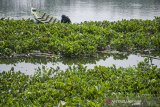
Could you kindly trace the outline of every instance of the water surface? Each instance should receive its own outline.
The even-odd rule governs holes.
[[[32,6],[33,7],[34,7],[44,11],[56,17],[60,19],[62,14],[69,16],[73,23],[79,23],[85,21],[102,21],[104,20],[115,21],[123,19],[134,19],[132,18],[141,19],[153,19],[155,15],[156,16],[160,16],[160,0],[0,0],[0,17],[6,17],[4,18],[10,17],[16,19],[29,18],[33,18],[30,11]],[[24,59],[23,58],[17,59],[0,59],[0,72],[10,70],[13,66],[17,72],[17,70],[19,70],[27,74],[33,74],[38,67],[45,66],[48,68],[51,67],[55,68],[59,66],[59,68],[63,70],[67,69],[69,65],[71,66],[76,65],[79,63],[81,63],[89,68],[93,68],[96,65],[108,66],[112,66],[114,64],[118,67],[131,67],[136,66],[138,62],[143,61],[145,57],[143,57],[139,55],[129,55],[127,56],[109,56],[105,56],[95,59],[94,58],[88,59],[63,59],[56,61],[55,61],[51,59],[42,58]],[[156,59],[153,59],[152,63],[156,65],[160,68],[160,60]]]
[[[134,18],[139,19],[153,19],[155,15],[156,16],[160,16],[160,0],[0,0],[0,17],[12,17],[16,19],[27,18],[33,18],[30,11],[31,7],[34,7],[44,11],[60,19],[61,15],[64,14],[69,16],[72,21],[72,22],[76,22],[91,21],[100,21],[105,20],[114,21],[124,19],[130,19]]]
[[[87,67],[87,69],[93,69],[95,65],[96,66],[102,66],[109,67],[114,65],[117,67],[122,67],[124,68],[129,67],[133,67],[137,66],[137,64],[145,59],[147,57],[143,57],[139,55],[130,54],[132,55],[124,54],[115,54],[113,55],[103,55],[99,57],[95,58],[72,58],[74,59],[68,58],[64,58],[56,60],[55,59],[47,58],[39,58],[41,57],[33,58],[26,58],[8,59],[9,60],[4,59],[0,59],[0,72],[7,71],[11,69],[13,66],[15,71],[20,71],[26,74],[33,75],[36,71],[38,68],[38,67],[42,68],[44,66],[47,68],[55,68],[55,70],[58,66],[60,69],[61,70],[65,70],[71,66],[77,66],[78,64],[82,64],[82,65]],[[152,59],[152,64],[160,68],[160,59]]]

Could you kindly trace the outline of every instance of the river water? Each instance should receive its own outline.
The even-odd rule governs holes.
[[[103,66],[110,67],[114,65],[117,67],[122,67],[124,68],[129,67],[133,67],[137,66],[138,63],[144,61],[145,58],[148,58],[146,57],[144,57],[139,54],[140,55],[130,54],[115,54],[110,55],[104,54],[105,55],[100,55],[100,57],[92,58],[68,58],[62,58],[57,60],[50,58],[41,57],[25,58],[4,59],[0,59],[0,72],[7,71],[11,69],[12,68],[14,68],[15,71],[20,71],[24,73],[29,75],[33,75],[37,70],[40,66],[41,69],[44,65],[46,69],[52,68],[56,69],[58,67],[62,70],[64,71],[65,70],[71,66],[77,66],[78,64],[82,64],[82,65],[87,67],[87,69],[93,69],[95,65],[96,66]],[[155,58],[157,57],[153,58],[149,60],[149,62],[150,64],[158,67],[159,69],[160,67],[160,59],[159,57]]]
[[[60,19],[62,14],[64,14],[70,17],[71,21],[74,23],[79,23],[85,21],[101,21],[105,20],[114,21],[125,19],[153,19],[155,15],[156,16],[160,16],[160,0],[0,0],[0,18],[4,17],[7,18],[21,19],[23,18],[27,19],[28,18],[33,18],[30,11],[32,7],[37,8],[43,11]],[[143,61],[145,57],[143,57],[140,55],[128,55],[127,57],[123,58],[118,58],[118,59],[113,56],[108,57],[104,57],[104,56],[97,59],[92,58],[90,59],[67,59],[63,59],[56,61],[52,61],[52,59],[41,58],[25,59],[27,58],[13,59],[0,59],[0,72],[10,70],[13,66],[17,72],[17,70],[19,70],[27,74],[33,74],[38,67],[46,66],[47,68],[51,67],[55,68],[59,66],[61,70],[63,70],[67,69],[69,65],[72,66],[76,65],[79,63],[81,63],[89,68],[94,68],[95,65],[110,66],[114,64],[118,67],[131,67],[136,66],[138,62]],[[160,60],[158,59],[153,59],[152,63],[159,67],[160,67]]]
[[[134,18],[139,19],[153,19],[155,15],[156,16],[160,16],[160,0],[0,0],[0,17],[11,17],[16,19],[27,18],[33,18],[30,11],[31,7],[35,7],[56,17],[61,20],[61,15],[64,14],[70,17],[70,18],[73,23],[77,23],[85,21],[100,21],[105,20],[114,21],[124,19],[130,19]]]

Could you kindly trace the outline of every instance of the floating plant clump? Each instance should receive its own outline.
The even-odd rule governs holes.
[[[106,50],[114,50],[131,52],[140,51],[142,52],[147,50],[151,52],[159,52],[160,48],[160,17],[156,17],[152,20],[137,20],[139,19],[124,20],[113,22],[104,21],[100,22],[85,22],[78,24],[65,24],[61,23],[45,24],[37,24],[30,20],[10,20],[8,19],[4,20],[0,20],[0,56],[5,57],[12,56],[16,56],[19,54],[25,54],[26,56],[31,55],[30,53],[37,51],[41,53],[49,53],[49,55],[60,55],[65,57],[94,56],[98,52]]]
[[[137,67],[131,68],[116,68],[115,66],[109,67],[99,66],[95,66],[94,69],[89,69],[87,70],[85,66],[80,65],[71,67],[65,71],[62,71],[58,69],[52,69],[54,68],[46,69],[45,67],[39,68],[35,74],[31,76],[26,75],[20,72],[15,72],[14,69],[0,73],[0,106],[45,106],[49,107],[57,106],[62,103],[66,106],[90,106],[94,107],[113,106],[121,106],[130,107],[137,102],[137,100],[141,102],[138,106],[150,106],[159,107],[159,101],[160,95],[159,91],[160,79],[160,69],[154,66],[149,65],[147,60],[143,61],[145,62],[140,62]],[[124,103],[123,102],[115,103],[113,102],[119,100],[117,101],[121,101],[126,100],[124,101],[132,100],[136,102],[130,103]]]

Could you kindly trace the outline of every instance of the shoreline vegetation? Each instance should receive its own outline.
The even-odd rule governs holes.
[[[97,53],[107,51],[114,51],[112,50],[123,52],[135,53],[139,52],[146,53],[156,53],[159,57],[160,55],[160,17],[156,17],[152,20],[144,20],[138,19],[124,20],[113,22],[106,21],[98,22],[85,22],[78,24],[66,24],[62,23],[44,24],[37,24],[32,20],[29,19],[27,20],[1,19],[0,22],[0,57],[10,57],[39,55],[53,57],[57,55],[64,57],[83,57],[81,56],[91,57],[96,56]]]
[[[1,88],[0,95],[0,106],[33,106],[62,107],[57,105],[63,105],[63,107],[72,106],[76,106],[80,107],[82,106],[97,107],[110,106],[117,107],[121,106],[126,107],[131,107],[150,106],[159,107],[160,95],[159,89],[160,81],[160,69],[155,66],[151,66],[148,62],[148,59],[143,60],[145,61],[139,63],[137,67],[127,68],[116,68],[115,66],[109,67],[99,66],[95,66],[94,69],[88,69],[80,64],[77,66],[69,67],[66,71],[62,71],[58,69],[52,69],[54,68],[47,69],[44,67],[38,69],[34,75],[28,75],[24,74],[19,71],[15,72],[13,67],[11,70],[0,73],[0,90]]]
[[[153,65],[149,65],[149,61],[150,55],[160,56],[160,17],[156,17],[152,20],[144,20],[138,19],[124,20],[113,22],[106,21],[98,22],[85,22],[78,24],[66,24],[62,23],[44,24],[36,24],[33,20],[27,19],[29,20],[0,19],[0,58],[12,58],[22,56],[26,57],[40,55],[38,56],[64,57],[68,58],[77,57],[93,57],[100,53],[106,53],[116,51],[116,52],[137,53],[145,53],[149,54],[149,57],[142,62],[138,63],[137,67],[119,68],[113,65],[112,67],[96,66],[92,69],[88,69],[80,64],[77,66],[69,67],[67,70],[63,71],[59,69],[52,69],[54,68],[47,69],[44,67],[38,69],[33,76],[24,74],[20,71],[15,71],[13,67],[10,71],[4,71],[0,73],[0,106],[15,106],[19,107],[24,106],[42,106],[51,107],[56,106],[61,107],[74,106],[81,107],[85,106],[92,107],[97,107],[110,106],[117,107],[121,106],[125,107],[138,106],[149,106],[160,107],[160,69]],[[125,101],[129,101],[126,105]]]

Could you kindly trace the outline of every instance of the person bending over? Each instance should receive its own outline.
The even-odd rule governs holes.
[[[71,21],[69,17],[65,15],[62,15],[61,18],[61,23],[71,23]]]

